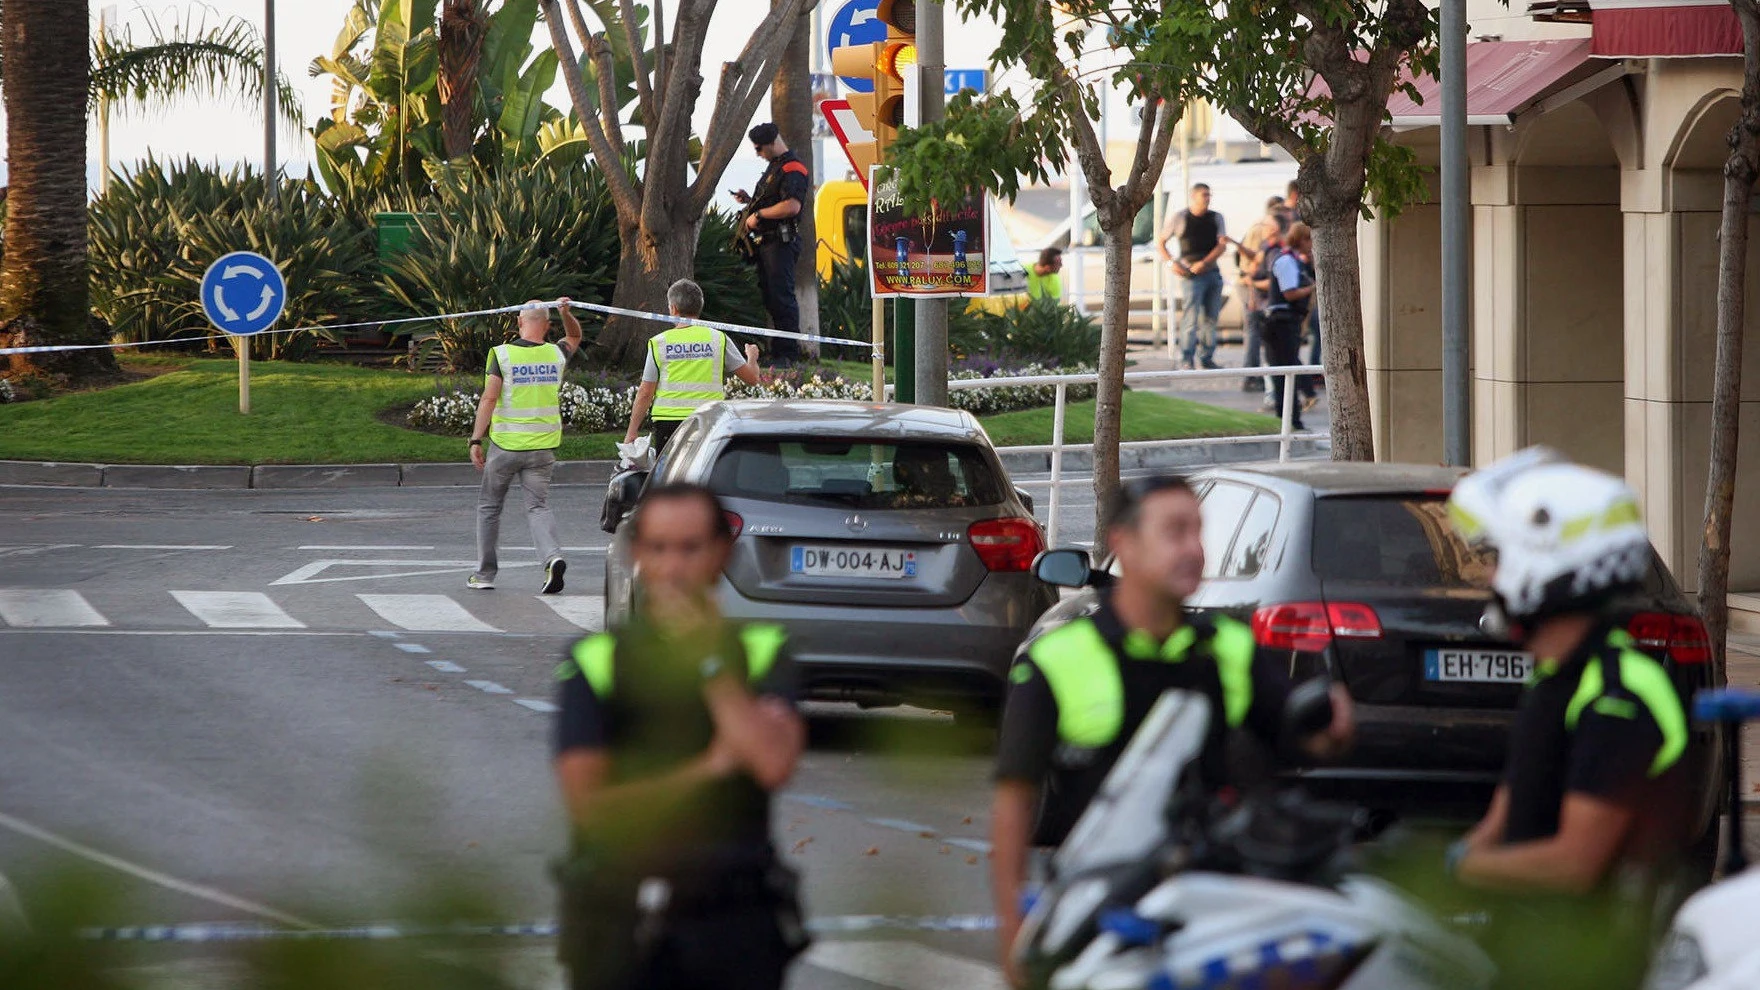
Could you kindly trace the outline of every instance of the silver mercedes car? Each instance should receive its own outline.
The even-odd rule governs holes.
[[[607,621],[617,623],[631,607],[632,510],[648,482],[705,484],[720,496],[736,534],[735,551],[719,591],[723,611],[736,620],[769,620],[786,625],[802,674],[804,699],[854,702],[867,707],[906,703],[942,708],[984,724],[999,710],[1012,653],[1036,618],[1058,600],[1056,590],[1036,580],[1030,570],[1045,541],[1028,496],[1013,487],[982,427],[970,413],[943,408],[821,400],[740,400],[707,405],[682,425],[651,473],[627,472],[612,479],[602,523],[615,535],[607,552],[605,594]]]

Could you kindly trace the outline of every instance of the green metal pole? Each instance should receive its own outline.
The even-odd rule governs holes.
[[[914,403],[916,399],[915,354],[915,301],[901,297],[895,297],[892,304],[895,330],[892,352],[894,359],[895,401],[902,403]]]

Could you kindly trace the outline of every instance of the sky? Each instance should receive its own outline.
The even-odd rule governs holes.
[[[246,106],[241,99],[185,101],[168,111],[148,114],[136,109],[127,110],[111,120],[111,156],[113,165],[137,162],[151,153],[163,159],[189,157],[230,165],[245,159],[260,166],[264,143],[259,106]],[[313,58],[330,52],[352,0],[279,0],[277,7],[277,42],[280,67],[302,94],[307,122],[328,111],[330,95],[329,80],[311,78],[307,70]],[[708,124],[721,63],[734,59],[750,36],[751,28],[768,8],[768,0],[721,0],[715,12],[703,61],[704,93],[699,99],[694,122],[699,133]],[[262,25],[264,0],[207,0],[124,2],[114,4],[121,25],[134,25],[139,37],[148,13],[164,18],[198,14],[217,24],[234,15]],[[971,53],[971,58],[948,57],[949,66],[981,68],[1001,35],[995,24],[962,24],[950,4],[947,15],[946,48],[949,53]],[[278,141],[284,171],[304,175],[311,159],[310,136],[283,126]],[[762,170],[762,162],[743,152],[729,171],[722,188],[748,187]],[[559,82],[550,95],[551,104],[567,110],[568,96]],[[96,124],[90,142],[92,185],[98,177]],[[540,22],[534,36],[536,45],[549,45],[547,29]],[[844,0],[822,0],[824,21]],[[94,30],[100,10],[113,4],[92,0]],[[758,112],[758,120],[768,119],[767,102]],[[841,174],[842,159],[832,163],[838,171],[823,174]]]

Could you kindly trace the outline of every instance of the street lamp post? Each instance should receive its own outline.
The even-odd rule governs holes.
[[[277,114],[276,23],[275,0],[264,0],[265,8],[263,84],[264,104],[264,172],[267,194],[272,202],[278,197],[278,166],[276,140]]]
[[[1442,336],[1444,456],[1449,465],[1466,466],[1470,460],[1470,428],[1468,415],[1467,335],[1469,261],[1467,244],[1469,216],[1466,134],[1466,23],[1465,0],[1444,0],[1441,9],[1441,130]]]

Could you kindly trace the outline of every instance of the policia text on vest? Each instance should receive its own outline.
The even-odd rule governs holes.
[[[500,519],[508,491],[516,481],[525,492],[528,520],[540,562],[545,566],[542,591],[550,595],[562,590],[566,567],[548,497],[556,450],[562,439],[560,391],[567,362],[579,351],[583,331],[566,297],[553,304],[561,318],[566,338],[558,343],[547,342],[551,304],[533,300],[518,315],[518,338],[491,350],[485,370],[485,382],[470,443],[471,460],[483,474],[477,514],[478,563],[466,586],[480,590],[493,589],[497,575]]]
[[[750,385],[759,382],[756,345],[747,345],[743,357],[720,330],[698,325],[684,325],[664,331],[649,339],[642,380],[636,395],[624,442],[633,442],[651,409],[654,423],[653,450],[660,451],[681,423],[699,407],[726,398],[725,379],[730,375]],[[699,286],[688,280],[680,280],[668,289],[669,313],[685,321],[701,317],[704,297]]]

